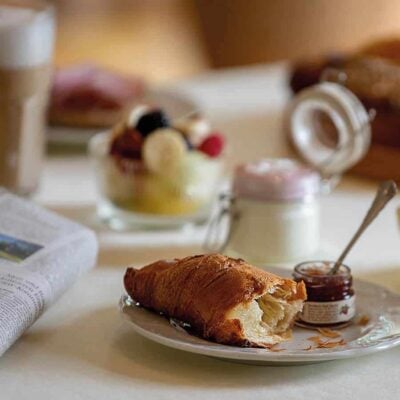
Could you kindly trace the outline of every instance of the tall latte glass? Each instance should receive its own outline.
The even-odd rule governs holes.
[[[53,9],[46,1],[36,0],[0,0],[0,185],[20,194],[29,194],[37,187],[43,155],[44,143],[45,117],[51,74],[51,62],[54,38],[54,14]]]

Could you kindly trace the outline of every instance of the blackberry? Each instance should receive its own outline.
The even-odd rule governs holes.
[[[141,117],[139,119],[135,128],[140,132],[143,137],[145,137],[153,131],[159,128],[169,127],[170,125],[168,118],[161,110],[156,110],[145,114]]]

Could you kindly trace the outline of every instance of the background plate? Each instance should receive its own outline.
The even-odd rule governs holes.
[[[278,346],[283,351],[273,352],[265,349],[233,347],[210,342],[190,334],[168,319],[138,306],[125,294],[120,301],[120,309],[122,313],[131,324],[136,332],[149,339],[172,348],[222,359],[248,364],[271,365],[306,364],[365,355],[391,348],[400,344],[400,296],[381,287],[364,281],[355,280],[355,287],[357,298],[357,306],[358,316],[365,315],[370,319],[366,327],[353,324],[341,330],[342,338],[346,341],[346,345],[328,349],[319,349],[305,350],[313,343],[306,339],[316,335],[315,331],[294,326],[293,333],[293,339]],[[269,271],[282,276],[290,276],[290,271],[286,269],[271,267]]]
[[[186,115],[193,111],[200,111],[195,102],[187,96],[175,90],[163,89],[155,89],[153,90],[149,90],[139,102],[146,102],[157,105],[164,110],[171,118],[175,118]],[[52,145],[78,146],[82,147],[86,147],[87,143],[92,136],[98,132],[106,130],[108,128],[84,128],[65,126],[49,126],[47,130],[47,142]]]

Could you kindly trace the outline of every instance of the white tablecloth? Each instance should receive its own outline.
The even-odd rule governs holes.
[[[112,233],[99,229],[101,249],[97,268],[85,276],[20,339],[0,360],[0,398],[5,400],[64,399],[207,399],[340,399],[397,398],[400,388],[400,348],[362,358],[298,367],[260,367],[235,364],[164,348],[138,336],[118,315],[117,303],[122,291],[122,277],[127,264],[140,265],[158,258],[184,255],[199,252],[204,230],[177,232]],[[266,155],[286,155],[280,129],[281,111],[288,95],[285,85],[285,66],[277,65],[219,72],[178,84],[176,88],[194,97],[220,130],[226,133],[230,142],[230,163]],[[36,198],[41,204],[88,224],[92,224],[96,195],[89,162],[84,156],[63,157],[53,155],[46,162],[41,189]],[[398,199],[391,203],[356,246],[346,262],[352,266],[354,276],[379,283],[400,293],[400,239],[395,215]],[[375,187],[373,183],[347,177],[332,194],[322,200],[324,252],[334,258],[345,244],[359,223],[371,200]]]

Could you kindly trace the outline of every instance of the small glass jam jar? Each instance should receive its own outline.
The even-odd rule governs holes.
[[[332,326],[339,327],[348,324],[355,315],[355,293],[353,287],[353,281],[350,268],[345,265],[341,265],[337,273],[333,275],[329,273],[334,266],[334,262],[322,261],[308,261],[297,265],[294,270],[293,277],[296,282],[304,281],[307,292],[307,300],[304,304],[303,310],[298,319],[301,324],[313,326]]]

